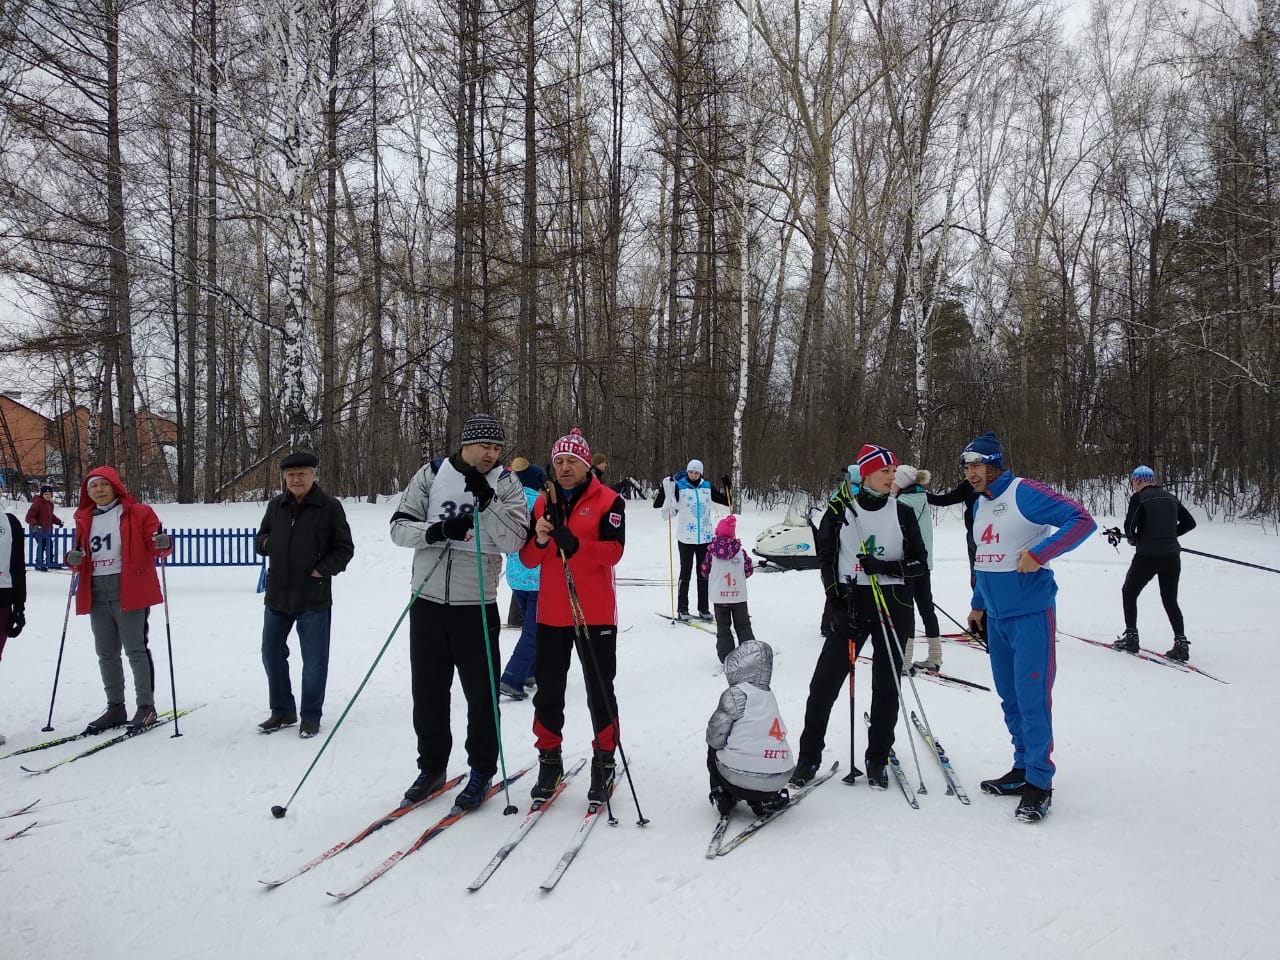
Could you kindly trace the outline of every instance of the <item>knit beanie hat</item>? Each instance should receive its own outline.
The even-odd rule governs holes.
[[[1140,465],[1131,472],[1131,480],[1141,482],[1155,482],[1155,472],[1151,467],[1144,465]]]
[[[48,484],[41,484],[39,490],[39,494],[49,493],[53,493],[53,487]]]
[[[917,471],[915,467],[907,464],[901,464],[896,469],[894,475],[894,482],[900,489],[905,490],[914,486],[917,481]]]
[[[896,456],[888,449],[877,445],[868,443],[863,445],[856,460],[860,478],[864,479],[871,474],[884,467],[895,467],[899,464]]]
[[[587,441],[579,428],[574,427],[568,433],[557,440],[551,448],[551,459],[561,455],[567,455],[575,457],[590,467],[591,452]]]
[[[972,440],[962,453],[961,458],[961,465],[980,463],[992,465],[1000,469],[1005,469],[1000,441],[994,432],[988,431]]]
[[[686,473],[693,472],[698,472],[700,475],[705,473],[703,462],[696,458],[689,461],[686,467]]]
[[[719,521],[715,529],[715,536],[721,538],[728,539],[732,539],[736,538],[736,517],[732,514]]]
[[[462,430],[461,446],[479,443],[505,444],[506,440],[503,429],[496,419],[486,414],[474,414],[466,422]]]

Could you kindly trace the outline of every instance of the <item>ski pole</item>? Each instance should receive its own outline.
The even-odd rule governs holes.
[[[927,788],[923,780],[923,775],[914,738],[910,736],[910,723],[902,692],[902,686],[900,677],[903,659],[903,650],[895,628],[893,628],[887,604],[884,598],[876,575],[868,573],[867,577],[872,589],[874,603],[876,607],[883,640],[890,654],[891,671],[901,711],[907,731],[919,782],[917,793],[926,794]],[[867,553],[867,548],[856,510],[851,505],[849,509],[853,512],[854,523],[862,553]],[[913,678],[908,675],[913,691],[915,691]],[[919,704],[918,693],[916,699]]]
[[[672,552],[673,544],[672,519],[668,515],[668,549],[669,571],[669,579],[671,610],[672,619],[671,626],[675,626],[676,609],[674,564]]]
[[[391,630],[386,640],[375,657],[370,667],[314,758],[284,805],[272,805],[271,810],[272,816],[279,819],[285,816],[289,807],[337,732],[370,678],[405,618],[425,587],[425,585],[448,553],[453,541],[447,541],[435,563],[418,585]]]
[[[1182,552],[1217,560],[1236,564],[1269,572],[1273,572],[1280,573],[1280,569],[1213,554],[1183,547],[1181,547]]]
[[[473,511],[477,570],[483,641],[486,655],[492,704],[504,792],[507,803],[503,811],[504,816],[518,813],[518,808],[511,801],[504,754],[500,714],[498,705],[497,682],[488,623],[484,583],[483,558],[481,540],[480,510],[478,506]]]
[[[174,726],[174,732],[170,738],[176,738],[182,735],[178,729],[178,721],[179,713],[176,702],[176,687],[173,660],[173,653],[168,596],[165,558],[161,557],[159,562],[160,566],[162,591],[165,621],[167,648],[171,686],[171,699],[173,704]]]
[[[962,633],[969,637],[976,642],[982,642],[979,634],[968,626],[961,623],[935,602],[933,605],[936,610],[941,613],[956,626],[960,629]]]
[[[42,728],[42,732],[49,732],[55,730],[51,722],[59,679],[61,663],[68,629],[70,611],[72,599],[76,592],[79,578],[79,571],[74,571],[72,576],[68,594],[64,619],[56,666],[48,718],[46,725]]]

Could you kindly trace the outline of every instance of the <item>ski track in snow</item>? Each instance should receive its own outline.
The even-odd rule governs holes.
[[[1013,821],[1014,799],[981,795],[977,781],[1008,769],[1010,750],[996,695],[917,684],[931,722],[973,804],[950,798],[938,763],[916,742],[928,791],[914,812],[898,793],[834,782],[721,861],[702,856],[716,817],[708,801],[703,732],[724,683],[715,670],[714,637],[654,617],[669,610],[667,526],[645,501],[628,503],[628,544],[618,576],[664,581],[664,589],[621,585],[618,693],[624,743],[648,826],[640,830],[626,781],[614,793],[615,828],[601,823],[553,894],[536,890],[581,821],[587,777],[577,779],[480,892],[464,889],[514,825],[498,798],[447,831],[348,903],[332,904],[323,892],[345,888],[444,814],[444,796],[273,892],[260,887],[344,839],[393,806],[416,773],[405,625],[282,821],[268,807],[285,802],[332,729],[408,599],[410,552],[391,545],[386,524],[393,505],[347,502],[358,552],[337,580],[327,705],[320,739],[255,732],[268,711],[259,648],[262,615],[256,567],[168,570],[178,705],[207,704],[181,721],[179,739],[160,731],[33,779],[18,770],[19,757],[0,762],[0,806],[10,810],[40,796],[41,826],[0,849],[0,905],[6,956],[21,960],[158,955],[177,958],[401,957],[483,952],[512,960],[559,957],[925,957],[1150,958],[1261,957],[1274,951],[1266,925],[1280,840],[1258,817],[1257,798],[1273,795],[1280,777],[1258,750],[1280,657],[1275,639],[1277,575],[1184,555],[1181,597],[1195,661],[1231,683],[1222,685],[1060,637],[1054,701],[1057,775],[1052,815],[1038,826]],[[31,571],[27,631],[8,643],[0,670],[0,726],[11,749],[79,729],[103,707],[87,616],[72,618],[53,717],[58,734],[43,734],[66,594],[66,579]],[[793,748],[798,744],[823,599],[815,572],[753,576],[748,592],[756,635],[787,651],[775,663],[774,685]],[[1121,629],[1119,587],[1130,557],[1097,536],[1055,563],[1060,627],[1107,641]],[[935,535],[934,597],[961,621],[969,602],[962,522],[955,510],[942,512]],[[1274,566],[1276,540],[1254,524],[1207,522],[1185,540],[1196,549]],[[156,511],[168,526],[257,526],[263,505],[161,506]],[[533,761],[530,700],[502,705],[507,769]],[[590,736],[580,667],[573,667],[567,696],[566,757],[587,749]],[[1171,638],[1153,582],[1140,599],[1143,645],[1163,651]],[[849,761],[848,703],[842,693],[832,712],[824,763]],[[945,671],[991,684],[984,653],[948,643]],[[150,618],[159,703],[171,706],[162,606]],[[453,774],[464,770],[465,703],[455,683]],[[783,514],[749,509],[738,524],[745,545]],[[918,779],[900,720],[897,750],[913,786]],[[857,710],[870,707],[870,669],[858,671]],[[512,787],[512,801],[527,809],[530,776]],[[866,740],[859,717],[855,763]],[[301,663],[293,640],[295,694]],[[500,637],[505,658],[516,636]]]

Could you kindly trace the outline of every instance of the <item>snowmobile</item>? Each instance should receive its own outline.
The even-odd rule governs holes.
[[[812,508],[807,495],[800,494],[793,499],[782,522],[770,526],[758,535],[753,552],[764,569],[774,568],[781,570],[816,570],[819,564],[815,548],[816,528],[811,519]]]

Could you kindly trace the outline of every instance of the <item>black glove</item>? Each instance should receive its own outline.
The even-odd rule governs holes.
[[[425,535],[428,544],[434,544],[446,539],[461,541],[466,539],[473,526],[473,522],[470,514],[460,514],[432,524],[428,527]]]
[[[58,527],[64,526],[64,523],[55,515],[53,518],[53,524]]]
[[[494,497],[494,492],[485,475],[472,466],[464,473],[465,489],[475,497],[478,509],[483,511],[487,507]]]
[[[724,475],[719,479],[721,479],[722,487],[727,490],[731,487],[731,477],[728,475]]]
[[[566,560],[572,557],[579,548],[579,540],[567,526],[560,525],[552,528],[550,535],[555,544]]]
[[[1123,536],[1122,531],[1117,527],[1103,529],[1103,531],[1110,545],[1117,547]]]
[[[899,575],[901,565],[899,561],[890,561],[882,560],[869,554],[862,553],[857,555],[862,571],[869,575],[877,575],[886,574]]]
[[[7,636],[12,638],[19,636],[26,624],[25,609],[21,606],[13,607],[6,628]]]

